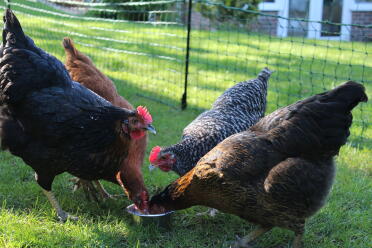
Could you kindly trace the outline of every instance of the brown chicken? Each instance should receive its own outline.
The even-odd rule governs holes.
[[[276,111],[264,118],[247,131],[230,136],[220,143],[202,158],[192,170],[166,187],[164,191],[152,197],[150,201],[150,213],[156,213],[187,208],[196,205],[202,205],[214,208],[232,214],[259,225],[257,229],[237,243],[237,247],[246,247],[248,243],[275,226],[295,231],[294,248],[300,247],[306,219],[317,212],[324,204],[331,187],[335,171],[333,157],[338,154],[340,147],[344,145],[350,133],[349,128],[352,122],[351,110],[362,101],[367,101],[364,87],[360,84],[350,81],[332,90],[306,99]]]
[[[99,70],[95,66],[90,58],[76,49],[71,38],[63,38],[63,46],[65,50],[66,58],[65,65],[71,77],[74,81],[78,82],[112,103],[115,106],[132,110],[135,108],[125,99],[119,95],[113,82]],[[135,191],[142,192],[143,190],[147,191],[144,183],[141,169],[147,144],[147,133],[144,133],[144,136],[132,139],[129,145],[128,155],[121,165],[121,171],[125,172],[127,183],[131,184],[133,189],[136,188]],[[84,180],[79,179],[76,183],[84,188],[85,191],[90,193],[97,199],[94,195],[97,191],[95,191],[91,183]],[[111,197],[104,189],[98,181],[94,183],[98,186],[98,192],[103,198]]]

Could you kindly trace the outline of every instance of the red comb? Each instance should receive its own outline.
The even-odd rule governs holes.
[[[159,146],[155,146],[152,150],[150,154],[149,159],[150,163],[153,163],[151,164],[155,163],[161,150],[161,147]]]
[[[152,117],[146,107],[140,106],[137,107],[137,112],[143,119],[146,125],[147,124],[151,124],[153,120],[152,121]]]

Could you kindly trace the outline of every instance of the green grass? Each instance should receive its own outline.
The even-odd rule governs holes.
[[[43,49],[64,60],[64,52],[61,45],[62,38],[67,35],[72,37],[80,50],[90,55],[96,64],[114,80],[120,93],[135,105],[146,105],[153,115],[158,134],[150,137],[148,151],[155,145],[166,146],[177,142],[184,127],[200,113],[200,109],[208,108],[215,98],[235,82],[254,77],[259,70],[267,64],[276,71],[269,83],[268,112],[302,98],[339,84],[348,78],[365,83],[368,96],[372,96],[371,43],[352,43],[332,41],[315,41],[298,38],[281,39],[239,31],[218,30],[210,32],[201,30],[193,32],[189,92],[189,110],[183,111],[151,100],[147,97],[159,99],[173,106],[178,106],[183,90],[183,61],[185,45],[185,32],[181,26],[156,26],[127,23],[115,23],[86,20],[82,21],[63,18],[44,13],[42,18],[37,11],[13,6],[25,30]],[[79,221],[61,224],[56,221],[54,211],[34,180],[33,171],[19,159],[6,152],[0,152],[0,247],[194,247],[228,247],[235,239],[235,235],[241,236],[248,233],[253,226],[237,217],[220,213],[215,218],[194,215],[206,208],[196,207],[178,212],[174,215],[172,231],[165,231],[154,227],[137,225],[126,212],[124,208],[131,203],[126,198],[111,200],[99,204],[85,200],[82,192],[72,193],[68,173],[56,178],[53,187],[57,197],[64,209],[80,217]],[[350,142],[342,148],[336,160],[338,169],[334,185],[327,204],[314,216],[308,220],[304,239],[306,247],[356,247],[363,248],[372,243],[372,179],[372,131],[371,124],[372,103],[366,103],[354,110],[354,121]],[[290,231],[276,228],[257,241],[256,247],[288,247],[293,235]],[[156,192],[175,178],[174,174],[166,174],[156,170],[149,173],[145,162],[144,169],[145,181],[151,192]],[[41,9],[51,10],[40,4],[27,1],[15,0],[11,2],[25,4]],[[118,186],[107,183],[103,183],[111,193],[121,193]],[[144,53],[139,55],[105,50],[101,47]],[[97,39],[98,36],[124,41],[120,42]],[[158,56],[167,56],[176,60],[163,59]],[[97,47],[90,47],[83,44],[91,44]]]

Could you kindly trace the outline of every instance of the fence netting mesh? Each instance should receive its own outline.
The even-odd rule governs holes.
[[[363,83],[367,89],[367,94],[372,95],[372,24],[348,24],[314,21],[306,19],[284,18],[271,11],[261,12],[247,8],[228,7],[215,1],[198,0],[192,2],[191,22],[188,26],[188,21],[190,2],[178,0],[150,1],[112,1],[20,0],[10,0],[10,5],[19,18],[25,31],[40,47],[64,61],[64,50],[61,44],[63,37],[67,36],[73,39],[78,49],[89,56],[99,68],[115,82],[119,91],[125,96],[133,94],[148,97],[174,107],[178,108],[186,87],[188,108],[207,109],[224,90],[238,82],[256,77],[259,71],[266,66],[275,71],[269,83],[268,106],[268,113],[308,96],[330,89],[348,80],[352,80]],[[372,145],[372,102],[361,105],[355,110],[351,141],[355,144],[365,144]],[[330,39],[316,39],[308,38],[311,33],[331,37]],[[189,48],[188,77],[185,83],[186,54]],[[349,36],[347,42],[342,36],[346,30]],[[191,36],[188,48],[187,42],[188,31]],[[287,34],[285,38],[281,34],[283,29]],[[6,0],[1,7],[6,7]]]

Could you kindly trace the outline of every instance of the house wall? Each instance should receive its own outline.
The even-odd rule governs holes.
[[[352,26],[350,36],[350,40],[355,41],[372,41],[372,28],[363,28]],[[352,11],[352,24],[368,25],[372,25],[372,11]]]
[[[284,18],[277,18],[269,16],[259,16],[249,22],[248,29],[252,31],[265,33],[270,35],[284,37],[288,36],[288,22],[285,18],[288,17],[288,8],[289,0],[277,0],[274,2],[264,2],[259,4],[259,8],[263,14],[283,16]],[[309,24],[307,37],[313,39],[324,39],[360,41],[372,41],[372,28],[362,28],[346,25],[341,27],[341,36],[337,37],[325,37],[321,36],[321,24],[317,22],[313,22]],[[344,0],[342,19],[342,23],[349,24],[372,25],[372,3],[357,3],[353,0]],[[209,19],[204,17],[198,11],[193,11],[192,16],[192,24],[193,28],[212,30],[214,26]],[[323,0],[311,0],[309,10],[309,19],[316,21],[322,19],[322,12]]]
[[[323,37],[321,34],[321,24],[316,21],[322,21],[322,12],[323,0],[310,0],[309,15],[309,19],[316,22],[309,23],[309,31],[306,37],[313,39],[349,40],[360,41],[371,41],[372,37],[372,31],[371,29],[348,26],[350,24],[372,25],[372,2],[363,1],[347,0],[343,0],[342,23],[347,24],[341,27],[341,34],[339,37],[329,36]],[[261,2],[258,8],[262,11],[272,11],[285,18],[289,17],[289,4],[290,0],[276,0],[273,2]],[[276,35],[282,37],[288,37],[288,21],[285,19],[278,19],[277,22],[278,26]]]
[[[278,18],[269,16],[261,16],[261,15],[249,21],[248,28],[249,31],[258,32],[267,34],[275,36],[277,33],[278,22]],[[211,20],[208,18],[204,17],[201,13],[197,11],[193,11],[192,13],[192,17],[191,22],[192,28],[208,30],[215,30],[217,22],[213,24]],[[260,11],[264,14],[274,15],[278,15],[278,11]]]

